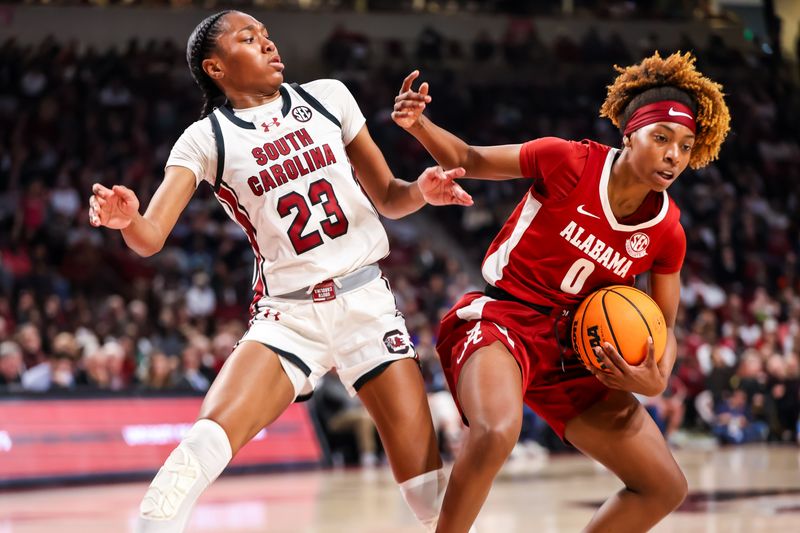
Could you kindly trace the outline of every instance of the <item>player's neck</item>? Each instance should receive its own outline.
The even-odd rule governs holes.
[[[615,161],[612,167],[607,192],[610,206],[614,215],[618,220],[634,214],[644,201],[651,189],[640,181],[634,172],[624,152]]]
[[[245,109],[260,106],[280,98],[280,91],[276,89],[272,94],[261,93],[248,93],[232,90],[226,92],[226,96],[231,105],[235,109]]]

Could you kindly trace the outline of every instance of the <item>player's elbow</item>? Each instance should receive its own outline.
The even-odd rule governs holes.
[[[397,220],[401,218],[407,214],[398,210],[385,207],[381,209],[377,209],[378,213],[384,218],[392,220]]]
[[[165,240],[160,239],[158,240],[136,240],[127,238],[123,233],[123,236],[129,248],[135,253],[141,257],[145,258],[150,257],[162,250]]]
[[[479,175],[481,168],[481,162],[483,159],[482,155],[476,147],[468,145],[466,151],[451,168],[462,167],[465,169],[467,175],[472,176]]]
[[[387,219],[396,220],[402,218],[414,210],[408,208],[407,202],[400,189],[390,185],[382,196],[373,200],[373,204],[379,215]]]
[[[134,252],[138,255],[143,258],[147,258],[152,256],[159,252],[163,247],[163,245],[154,246],[138,247],[132,248]]]

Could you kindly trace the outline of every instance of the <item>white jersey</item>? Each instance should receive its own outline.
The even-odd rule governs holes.
[[[365,120],[353,97],[341,82],[334,80],[318,80],[301,86],[284,84],[280,87],[281,98],[262,106],[241,110],[223,107],[187,128],[173,148],[167,164],[187,167],[195,173],[198,182],[207,181],[214,186],[215,194],[227,213],[246,233],[255,255],[254,280],[255,302],[262,296],[279,296],[348,273],[385,257],[389,250],[388,239],[376,211],[358,182],[344,149],[363,127]]]

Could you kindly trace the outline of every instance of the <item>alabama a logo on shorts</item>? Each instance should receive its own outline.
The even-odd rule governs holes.
[[[407,353],[411,345],[407,335],[398,330],[392,330],[384,334],[383,341],[388,351],[393,354],[403,354]]]
[[[626,241],[626,250],[629,256],[636,258],[644,257],[647,253],[646,251],[650,240],[648,235],[642,232],[638,232],[630,236]]]

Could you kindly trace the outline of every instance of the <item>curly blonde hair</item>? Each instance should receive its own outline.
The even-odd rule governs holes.
[[[620,73],[609,87],[607,97],[600,110],[600,116],[609,118],[615,126],[623,130],[634,111],[640,107],[655,101],[675,99],[686,104],[695,112],[697,129],[689,164],[694,169],[702,168],[718,157],[721,146],[730,128],[730,114],[723,97],[722,86],[705,77],[695,69],[696,58],[689,52],[682,54],[678,52],[663,59],[658,52],[638,64],[627,67],[613,66]]]

